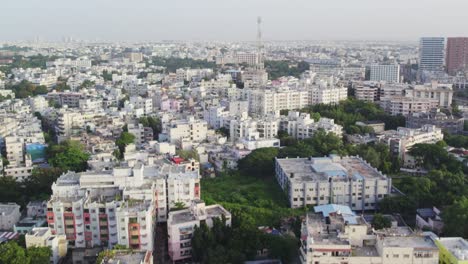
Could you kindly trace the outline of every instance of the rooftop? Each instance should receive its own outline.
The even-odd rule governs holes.
[[[20,206],[15,203],[1,203],[0,206],[0,215],[9,215],[13,213],[15,211],[19,211],[20,207]]]
[[[104,262],[104,263],[109,264],[135,264],[146,263],[143,261],[145,261],[147,254],[151,254],[151,252],[143,252],[123,251],[117,251],[114,256],[110,259]]]
[[[431,238],[422,236],[407,236],[405,237],[385,237],[383,242],[383,246],[388,247],[414,248],[416,249],[425,250],[438,250],[437,246],[435,244]]]
[[[378,178],[383,179],[387,177],[359,157],[353,156],[341,157],[333,155],[329,157],[312,158],[281,159],[277,159],[277,161],[286,175],[292,180],[301,181],[324,181],[332,178],[335,180],[341,180],[345,181],[349,180],[372,179]]]
[[[451,238],[441,238],[437,241],[439,242],[453,255],[459,260],[468,260],[468,240],[466,240],[460,237],[455,237]]]

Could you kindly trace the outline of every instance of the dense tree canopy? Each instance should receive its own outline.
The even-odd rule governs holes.
[[[442,213],[442,218],[444,223],[444,227],[443,231],[445,236],[457,236],[467,238],[468,236],[468,196],[463,196],[458,199],[454,204],[444,209]]]
[[[16,98],[27,98],[27,97],[39,95],[48,93],[48,90],[46,86],[33,84],[28,81],[24,80],[17,84],[10,84],[5,87],[7,89],[13,90],[14,93]]]
[[[116,141],[116,145],[118,146],[121,157],[119,158],[122,158],[125,151],[125,147],[130,144],[134,143],[135,137],[133,134],[126,132],[122,132],[122,133],[118,139]]]
[[[6,243],[0,244],[0,264],[46,264],[50,263],[50,259],[52,252],[49,247],[33,247],[26,250],[15,242],[8,242]]]
[[[87,161],[89,157],[89,153],[85,152],[84,147],[80,142],[68,140],[56,145],[49,146],[47,152],[48,160],[49,164],[64,171],[69,171],[81,172],[86,170],[87,166]]]
[[[277,157],[279,152],[278,148],[260,148],[262,149],[257,149],[253,151],[248,155],[244,158],[239,161],[238,164],[239,169],[246,175],[250,175],[254,177],[268,177],[274,174],[274,161],[275,157]]]
[[[288,61],[265,61],[265,67],[269,75],[270,79],[274,80],[284,76],[293,76],[297,78],[299,78],[302,73],[308,70],[309,70],[309,63],[305,62],[306,61],[301,61],[297,63],[292,63],[292,64]]]

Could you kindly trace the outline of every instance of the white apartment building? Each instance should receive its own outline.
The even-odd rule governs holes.
[[[80,100],[85,98],[86,97],[83,93],[73,92],[68,92],[70,91],[64,92],[58,92],[54,91],[47,94],[47,100],[51,100],[58,104],[62,106],[67,106],[70,108],[78,108]]]
[[[317,85],[312,85],[308,90],[308,104],[312,105],[317,104],[337,104],[341,101],[346,100],[348,95],[348,88],[342,85],[333,84],[333,83],[329,84],[323,82]]]
[[[281,188],[285,191],[289,203],[292,208],[297,208],[309,205],[323,205],[333,203],[347,205],[354,210],[372,210],[376,208],[378,201],[390,194],[391,190],[391,178],[388,178],[361,158],[353,156],[341,157],[333,155],[329,157],[313,158],[315,157],[288,159],[275,159],[275,164],[276,178]]]
[[[14,225],[20,220],[21,215],[20,211],[20,207],[18,204],[14,203],[0,203],[0,230],[13,230]]]
[[[362,215],[358,216],[351,211],[349,207],[333,204],[314,207],[315,213],[308,213],[302,224],[300,254],[301,263],[305,264],[336,263],[361,264],[439,264],[439,251],[436,245],[430,238],[423,235],[414,234],[405,228],[396,227],[380,230],[373,230]]]
[[[381,97],[381,100],[379,102],[380,107],[386,112],[394,116],[400,115],[407,116],[413,113],[424,112],[429,112],[430,110],[438,107],[438,101],[434,99],[428,99],[410,98],[402,96],[397,97]]]
[[[132,105],[134,109],[143,109],[143,111],[144,115],[148,115],[152,113],[153,113],[153,100],[150,98],[143,98],[139,96],[132,96],[128,102],[128,104]]]
[[[439,141],[443,140],[443,136],[442,129],[437,127],[433,125],[425,125],[419,129],[415,129],[400,127],[395,131],[395,130],[384,131],[379,137],[379,142],[386,144],[389,146],[391,152],[398,155],[403,162],[404,162],[405,166],[412,167],[416,166],[414,158],[409,155],[408,152],[414,145],[419,144],[434,144]]]
[[[372,64],[374,65],[370,65],[370,81],[374,81],[378,82],[382,81],[392,83],[399,83],[400,81],[400,65],[396,64],[392,65],[384,65]]]
[[[68,248],[67,247],[68,244],[65,235],[53,235],[51,231],[48,227],[35,227],[30,232],[25,235],[26,248],[37,247],[49,247],[52,252],[51,259],[51,263],[55,264],[59,263],[60,258],[65,257],[67,253]]]
[[[201,142],[207,139],[208,123],[203,120],[195,119],[192,115],[184,120],[174,120],[167,123],[163,124],[163,131],[160,137],[167,137],[167,140],[171,143],[178,143],[185,139],[194,142]]]
[[[306,113],[302,113],[294,111],[289,111],[288,116],[283,116],[280,123],[279,129],[286,132],[291,136],[297,139],[302,139],[311,138],[315,132],[321,129],[328,133],[333,133],[338,136],[342,138],[343,131],[343,127],[337,124],[335,124],[333,119],[322,118],[318,121],[314,121],[314,119],[310,118],[310,114]]]
[[[81,112],[73,111],[66,109],[61,109],[57,114],[55,129],[57,136],[59,142],[69,139],[72,134],[74,128],[80,129],[84,127],[85,119]]]
[[[282,87],[278,88],[252,89],[247,90],[249,103],[249,114],[256,116],[263,116],[270,113],[282,110],[286,110],[301,109],[308,105],[308,92],[304,90],[297,90],[287,87]]]
[[[268,75],[267,71],[263,69],[249,68],[241,73],[241,79],[244,84],[245,89],[246,88],[258,88],[263,86],[267,84],[268,80]]]
[[[41,112],[45,110],[49,105],[47,99],[46,101],[45,97],[40,96],[36,96],[34,97],[30,97],[28,98],[28,102],[31,108],[31,110],[33,113],[37,112]]]
[[[24,163],[25,159],[24,157],[25,155],[25,143],[23,138],[15,136],[7,136],[6,138],[5,136],[6,153],[6,157],[11,165],[14,166],[19,166],[19,165]]]
[[[168,240],[168,247],[169,255],[172,261],[177,261],[189,258],[192,256],[192,249],[191,240],[195,226],[201,227],[200,226],[202,222],[206,223],[209,228],[213,228],[213,222],[216,217],[221,220],[224,216],[226,226],[231,226],[231,214],[220,205],[214,205],[206,206],[205,203],[200,200],[194,200],[188,209],[171,212],[169,213],[169,217],[167,222]]]
[[[235,117],[229,121],[229,127],[230,135],[229,139],[233,142],[242,139],[252,140],[261,139],[272,139],[276,137],[278,133],[279,127],[279,117],[274,115],[272,116],[267,116],[262,119],[254,119],[249,117],[247,113],[243,113],[240,117]]]
[[[92,61],[86,57],[82,57],[75,60],[65,58],[61,58],[57,59],[54,61],[47,62],[46,65],[48,67],[67,67],[86,68],[90,68],[92,65]]]

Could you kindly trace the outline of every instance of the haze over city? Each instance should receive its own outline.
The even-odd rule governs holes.
[[[254,21],[258,15],[264,18],[264,40],[396,40],[415,41],[421,36],[457,36],[468,35],[468,28],[465,24],[468,1],[460,0],[400,0],[386,1],[364,0],[333,0],[329,1],[299,0],[284,1],[280,0],[257,0],[245,1],[205,0],[190,1],[186,0],[165,1],[143,0],[129,2],[124,0],[90,0],[74,1],[52,0],[43,1],[33,0],[22,0],[18,1],[3,1],[1,9],[0,24],[1,29],[0,40],[29,40],[39,37],[46,40],[60,40],[63,36],[86,40],[132,41],[155,40],[220,40],[239,41],[252,40],[255,33]]]

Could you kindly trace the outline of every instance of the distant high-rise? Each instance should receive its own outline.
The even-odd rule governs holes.
[[[370,80],[373,81],[383,81],[393,83],[398,83],[400,80],[400,67],[398,64],[386,65],[379,65],[375,64],[370,66]]]
[[[425,71],[442,71],[443,69],[445,56],[444,55],[445,41],[443,37],[424,37],[420,39],[419,54],[419,69]]]
[[[467,71],[468,63],[468,37],[456,37],[447,39],[446,62],[447,72],[451,75],[456,75],[460,71]]]

